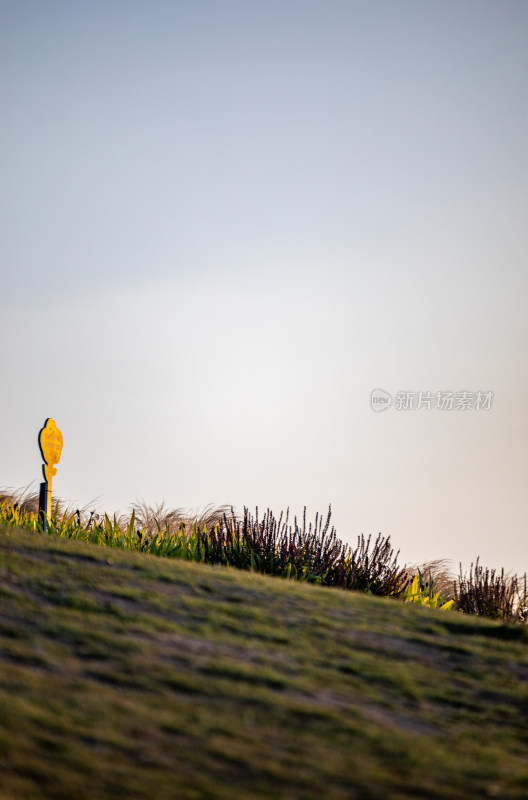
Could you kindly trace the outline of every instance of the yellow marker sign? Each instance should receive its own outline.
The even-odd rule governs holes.
[[[43,471],[47,485],[46,490],[46,507],[45,511],[48,518],[51,518],[51,490],[52,478],[57,472],[55,466],[60,460],[63,442],[63,438],[53,419],[48,418],[44,426],[39,433],[39,445],[43,460],[44,460]]]

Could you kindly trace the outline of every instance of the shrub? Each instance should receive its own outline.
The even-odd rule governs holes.
[[[205,528],[197,533],[204,562],[228,564],[243,569],[253,569],[262,573],[316,582],[325,585],[382,595],[401,596],[405,585],[405,570],[399,567],[389,539],[379,534],[371,550],[371,537],[359,536],[357,547],[353,550],[338,538],[334,527],[330,528],[331,510],[330,506],[325,520],[318,512],[313,523],[307,525],[305,507],[301,526],[295,516],[293,524],[289,524],[289,510],[277,519],[269,509],[260,521],[257,508],[254,516],[245,507],[243,519],[237,519],[233,512],[229,518],[225,514],[222,527],[216,526],[212,531]]]
[[[528,614],[528,603],[527,580],[526,574],[522,577],[505,575],[504,568],[499,572],[494,569],[485,568],[479,564],[479,558],[477,558],[475,564],[471,564],[469,575],[463,575],[461,564],[459,578],[454,585],[454,591],[457,608],[463,612],[511,622],[526,622]]]
[[[253,568],[262,573],[307,579],[316,582],[323,582],[325,577],[346,551],[346,546],[338,539],[334,527],[329,531],[331,512],[330,507],[323,526],[323,517],[317,513],[313,524],[306,525],[306,507],[303,515],[302,528],[295,517],[293,525],[289,524],[289,511],[280,514],[278,520],[269,509],[260,521],[257,507],[254,517],[245,507],[243,518],[239,520],[232,511],[230,516],[224,515],[222,527],[217,525],[212,531],[204,529],[199,535],[205,562],[210,563],[224,563],[244,569]]]
[[[356,549],[348,549],[330,571],[325,582],[329,585],[365,592],[380,596],[388,596],[401,597],[408,581],[405,568],[399,567],[398,560],[399,550],[396,554],[390,544],[390,537],[385,538],[379,533],[371,549],[371,535],[366,540],[363,534],[358,537]]]

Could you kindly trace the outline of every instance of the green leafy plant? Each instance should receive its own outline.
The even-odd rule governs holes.
[[[434,592],[432,575],[429,575],[429,580],[424,582],[422,574],[419,569],[412,581],[406,586],[403,598],[405,602],[415,603],[445,610],[451,609],[454,605],[454,600],[445,600],[441,595],[441,591]]]

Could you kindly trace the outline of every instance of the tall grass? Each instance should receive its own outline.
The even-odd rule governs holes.
[[[522,577],[505,575],[504,569],[498,570],[486,568],[480,565],[478,557],[475,563],[471,565],[469,573],[463,575],[461,564],[458,581],[454,581],[454,594],[457,606],[463,612],[511,622],[528,622],[528,597],[527,574]]]
[[[163,502],[154,507],[142,501],[131,504],[130,508],[135,517],[137,527],[145,532],[146,536],[150,537],[164,530],[178,531],[183,527],[187,536],[191,534],[196,526],[200,531],[205,527],[210,530],[223,523],[224,516],[233,512],[231,506],[227,505],[214,506],[210,505],[199,511],[191,512],[182,508],[168,509]],[[121,518],[122,524],[127,524],[131,516]]]
[[[211,532],[204,529],[198,533],[205,563],[222,563],[245,569],[251,568],[263,573],[282,576],[380,595],[399,595],[403,592],[405,569],[398,567],[397,558],[390,545],[390,540],[378,535],[371,549],[371,538],[358,537],[357,547],[353,549],[338,538],[334,527],[330,528],[331,507],[325,518],[317,512],[314,524],[306,522],[306,508],[301,523],[296,517],[290,525],[288,511],[277,518],[269,509],[259,521],[258,508],[253,516],[246,507],[241,520],[233,514],[224,517],[222,526],[216,526]]]
[[[378,595],[405,599],[415,576],[419,576],[420,598],[437,596],[443,605],[454,599],[457,610],[511,622],[528,622],[528,600],[527,577],[507,576],[501,571],[485,569],[476,561],[467,575],[451,576],[447,560],[439,560],[411,567],[398,565],[398,553],[393,550],[389,538],[379,534],[377,538],[358,536],[356,547],[343,543],[330,523],[331,507],[325,517],[317,513],[314,521],[307,524],[305,508],[302,520],[289,521],[289,512],[281,513],[278,518],[268,509],[260,519],[258,509],[252,514],[246,507],[240,517],[228,506],[209,506],[200,512],[166,508],[164,504],[152,507],[143,502],[132,504],[130,513],[118,517],[99,514],[87,507],[73,510],[60,500],[55,500],[46,532],[38,513],[38,493],[27,487],[21,490],[0,490],[0,526],[20,527],[39,532],[115,548],[137,550],[159,556],[184,559],[211,564],[224,564],[240,569]]]
[[[170,510],[163,505],[152,508],[143,503],[133,504],[130,515],[109,517],[84,509],[72,510],[59,501],[54,501],[51,520],[47,520],[47,533],[106,546],[136,550],[167,557],[184,558],[211,564],[223,564],[267,574],[382,595],[401,596],[406,584],[405,569],[399,567],[389,539],[379,535],[374,542],[360,535],[355,549],[338,539],[335,528],[330,528],[331,508],[325,518],[317,512],[314,522],[307,523],[305,509],[302,520],[289,521],[289,511],[277,517],[268,509],[262,518],[245,508],[241,518],[226,506],[208,507],[200,513],[191,514],[180,509]],[[38,494],[25,491],[0,491],[0,524],[27,528],[44,533],[38,514]]]

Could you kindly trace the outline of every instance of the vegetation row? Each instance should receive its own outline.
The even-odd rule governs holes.
[[[445,560],[413,567],[400,566],[389,537],[359,535],[355,548],[343,543],[330,523],[331,508],[325,518],[317,512],[314,523],[306,523],[306,508],[301,522],[296,516],[291,524],[288,511],[277,518],[269,509],[261,519],[257,508],[254,516],[246,507],[241,518],[229,506],[209,507],[199,515],[190,515],[181,509],[167,511],[163,504],[155,508],[142,504],[133,505],[130,515],[120,517],[97,514],[93,511],[67,509],[60,501],[55,501],[51,519],[44,519],[38,512],[38,495],[26,490],[0,490],[0,526],[15,527],[115,548],[140,551],[159,556],[206,563],[228,565],[239,569],[398,599],[511,622],[528,623],[528,597],[527,576],[509,576],[502,570],[483,568],[477,559],[468,572],[455,578],[447,572]]]

